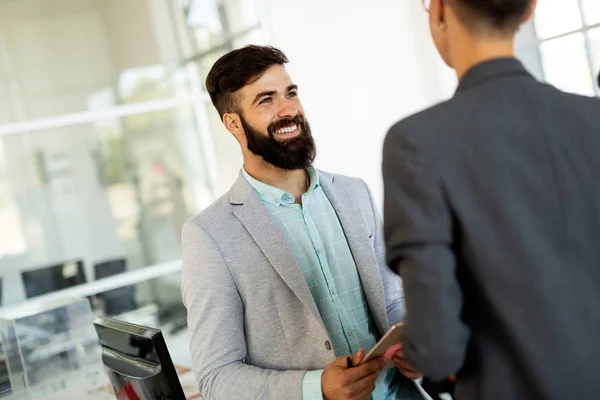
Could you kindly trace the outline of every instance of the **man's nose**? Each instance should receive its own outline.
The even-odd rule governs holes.
[[[283,102],[281,107],[278,113],[279,118],[295,118],[298,113],[298,109],[293,103],[286,100],[286,101]]]

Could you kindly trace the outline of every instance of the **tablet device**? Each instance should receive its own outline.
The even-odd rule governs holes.
[[[399,323],[392,326],[386,333],[368,353],[362,362],[364,363],[383,356],[387,361],[383,369],[388,369],[396,366],[391,359],[399,349],[401,344],[402,328],[403,323]]]

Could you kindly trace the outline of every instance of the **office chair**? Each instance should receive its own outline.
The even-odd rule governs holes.
[[[98,298],[102,300],[104,304],[104,311],[106,315],[111,316],[134,310],[138,308],[135,298],[135,286],[131,285],[124,287],[115,289],[99,294]],[[126,259],[115,259],[102,262],[94,265],[95,279],[101,279],[126,272]]]
[[[25,271],[20,274],[23,282],[27,298],[34,297],[86,283],[87,281],[83,267],[83,263],[82,260],[68,261],[48,266]]]

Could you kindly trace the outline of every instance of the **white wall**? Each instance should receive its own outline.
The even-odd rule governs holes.
[[[264,0],[265,11],[274,44],[286,52],[290,61],[288,69],[292,78],[300,87],[300,94],[318,146],[317,166],[322,169],[363,178],[371,187],[380,205],[383,194],[380,171],[382,142],[389,127],[398,120],[450,96],[455,88],[456,80],[449,69],[442,65],[429,36],[427,17],[419,0],[372,0],[366,3],[355,3],[342,0]]]
[[[523,26],[518,34],[517,34],[515,42],[515,51],[516,55],[523,63],[530,73],[531,73],[539,80],[544,81],[544,76],[542,63],[538,45],[538,40],[536,36],[535,28],[532,20],[531,20]]]

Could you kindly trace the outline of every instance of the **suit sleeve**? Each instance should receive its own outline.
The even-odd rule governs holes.
[[[302,382],[306,371],[279,371],[263,369],[246,364],[247,352],[244,330],[244,311],[242,301],[232,276],[217,246],[208,233],[196,223],[189,221],[184,225],[182,239],[183,252],[182,291],[183,300],[188,312],[188,326],[190,334],[190,347],[194,372],[198,386],[203,398],[220,400],[249,398],[256,399],[279,399],[285,392],[285,398],[301,400],[302,396]]]
[[[403,340],[407,359],[421,372],[433,380],[442,380],[457,372],[463,364],[469,337],[468,329],[461,320],[463,303],[461,290],[456,277],[457,264],[452,248],[452,214],[444,193],[440,178],[437,173],[435,159],[417,144],[408,140],[397,124],[388,134],[385,141],[383,156],[384,200],[384,228],[388,265],[402,277],[405,292],[406,314]]]
[[[376,209],[372,194],[367,184],[363,180],[363,183],[368,193],[374,219],[375,228],[374,237],[374,247],[382,279],[386,302],[386,310],[390,326],[403,321],[405,313],[404,294],[401,279],[387,266],[385,254],[385,247],[383,231],[383,224],[380,213]]]

